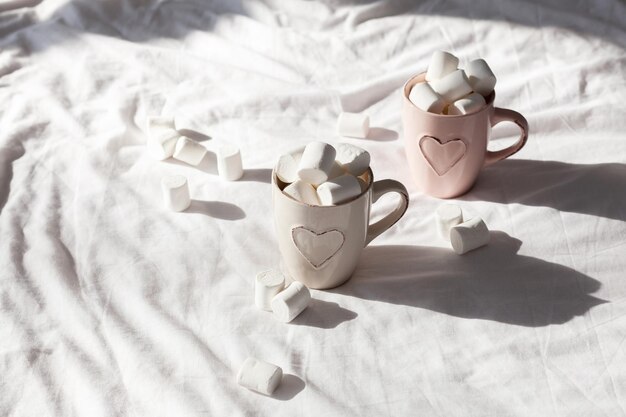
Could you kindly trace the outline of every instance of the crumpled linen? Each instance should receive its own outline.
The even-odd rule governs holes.
[[[0,17],[0,378],[0,416],[382,416],[448,416],[625,415],[626,397],[626,202],[625,35],[626,7],[618,0],[559,2],[473,2],[343,1],[47,1],[16,9],[20,1],[2,2]],[[270,170],[278,155],[312,140],[336,142],[335,121],[341,110],[369,113],[373,128],[369,139],[344,139],[369,150],[376,179],[393,178],[407,185],[412,202],[404,218],[365,249],[353,279],[333,291],[313,291],[313,304],[289,326],[253,306],[253,280],[257,271],[281,266],[272,220]],[[405,161],[400,114],[400,87],[409,76],[426,68],[430,53],[440,48],[467,60],[484,57],[498,78],[496,105],[524,113],[532,128],[527,146],[515,156],[484,170],[473,190],[457,200],[467,215],[481,215],[493,232],[489,247],[458,257],[436,235],[433,212],[443,201],[423,195],[412,182]],[[197,169],[170,161],[157,163],[146,155],[143,129],[147,115],[173,115],[181,129],[210,136],[206,146],[229,141],[241,147],[246,173],[240,182],[221,182],[212,163]],[[287,376],[273,398],[261,396],[236,386],[235,373],[248,355],[280,365]],[[194,202],[185,214],[163,209],[159,186],[161,176],[177,173],[187,176]],[[495,150],[515,141],[515,127],[499,125],[489,146]],[[398,200],[386,195],[373,207],[373,219],[391,210]]]

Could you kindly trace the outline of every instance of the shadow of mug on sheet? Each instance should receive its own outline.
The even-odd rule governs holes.
[[[472,201],[476,200],[503,203],[517,203],[525,205],[550,207],[560,211],[578,213],[603,217],[626,222],[626,164],[616,163],[586,164],[576,164],[553,161],[514,159],[503,161],[484,170],[479,177],[476,185],[469,193],[459,199]]]
[[[358,268],[352,279],[332,292],[373,300],[422,308],[457,317],[487,320],[530,327],[537,327],[564,323],[587,312],[593,307],[608,302],[590,295],[600,288],[600,283],[592,278],[567,267],[535,258],[516,254],[522,243],[503,232],[491,231],[491,244],[462,256],[456,255],[451,249],[419,246],[373,246],[364,249]]]

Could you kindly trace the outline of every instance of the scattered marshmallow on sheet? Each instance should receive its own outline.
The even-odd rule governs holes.
[[[240,179],[243,175],[243,171],[242,160],[240,150],[238,147],[232,144],[223,144],[218,147],[216,152],[218,173],[220,177],[228,181],[235,181]]]
[[[463,216],[461,208],[457,205],[453,204],[445,204],[436,209],[436,221],[438,233],[440,237],[446,240],[450,241],[450,228],[463,222]]]
[[[152,129],[158,129],[162,128],[165,129],[176,130],[174,117],[170,116],[149,116],[147,119],[146,128],[149,134]]]
[[[147,133],[147,146],[150,154],[157,160],[163,160],[173,156],[178,138],[181,136],[174,128],[174,121],[173,117],[159,116],[148,117],[146,129]]]
[[[490,238],[489,230],[483,220],[479,217],[475,217],[471,219],[455,226],[451,227],[450,232],[450,240],[454,251],[460,255],[485,245],[489,242]]]
[[[423,82],[412,87],[409,96],[409,100],[417,107],[427,112],[441,114],[447,103],[443,98],[433,90],[429,83]]]
[[[336,151],[334,147],[327,143],[315,141],[307,144],[300,160],[298,170],[298,175],[300,179],[312,185],[316,186],[326,181],[335,161]]]
[[[176,143],[175,150],[173,154],[174,159],[176,159],[191,165],[195,166],[199,164],[207,153],[207,149],[200,144],[184,136],[181,136]]]
[[[448,115],[460,115],[472,113],[479,110],[485,106],[486,104],[484,97],[478,93],[472,93],[460,99],[449,105],[448,110]]]
[[[285,283],[285,277],[279,270],[268,270],[258,273],[255,280],[255,305],[262,310],[271,311],[271,302],[274,297],[284,289]]]
[[[342,136],[361,138],[366,138],[369,133],[369,116],[359,113],[342,112],[339,116],[337,124],[338,134]]]
[[[364,173],[369,167],[371,158],[369,152],[357,146],[346,143],[340,143],[336,145],[336,161],[342,166],[344,170],[353,175],[358,176]]]
[[[425,78],[427,82],[437,80],[457,70],[459,61],[457,57],[445,51],[436,51],[432,54]]]
[[[465,69],[465,72],[474,92],[478,93],[486,97],[493,91],[496,84],[496,78],[489,66],[484,59],[477,59],[468,63]]]
[[[275,365],[259,360],[255,358],[249,357],[244,362],[237,375],[237,383],[245,388],[267,395],[272,395],[273,393],[280,384],[282,380],[283,373],[281,368]]]
[[[300,202],[311,205],[319,205],[319,199],[316,190],[312,185],[301,180],[297,180],[290,184],[283,189],[283,193]]]
[[[309,305],[311,298],[310,292],[306,286],[300,282],[294,281],[284,290],[276,295],[271,302],[271,307],[275,318],[282,322],[290,322],[302,312]]]
[[[334,205],[339,204],[348,200],[361,194],[361,185],[355,176],[348,174],[346,174],[339,177],[329,180],[318,186],[317,193],[320,203],[325,206]]]
[[[164,201],[166,207],[173,211],[179,212],[187,209],[191,202],[187,179],[181,175],[173,175],[169,176],[163,177],[161,183]]]
[[[431,82],[430,85],[434,91],[442,97],[447,103],[451,103],[472,92],[472,88],[466,75],[463,70],[457,70],[437,80]]]

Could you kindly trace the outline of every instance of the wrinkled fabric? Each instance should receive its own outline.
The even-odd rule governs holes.
[[[472,8],[458,1],[232,1],[48,0],[16,10],[17,0],[0,5],[0,416],[569,416],[626,416],[626,82],[626,6],[619,0],[557,2],[475,1]],[[259,271],[282,266],[272,219],[270,171],[277,156],[312,140],[351,142],[370,151],[375,178],[400,180],[409,189],[411,204],[404,218],[365,249],[352,280],[334,291],[312,291],[313,304],[291,324],[280,323],[253,305],[253,279]],[[443,201],[423,195],[411,180],[405,161],[400,111],[400,87],[413,74],[425,70],[432,51],[448,50],[465,62],[482,56],[498,77],[496,105],[520,111],[529,120],[531,135],[524,150],[484,170],[473,190],[456,200],[467,216],[481,215],[493,232],[489,246],[459,257],[437,236],[433,212]],[[211,147],[228,141],[241,147],[246,173],[238,183],[219,180],[213,160],[196,168],[172,161],[156,162],[145,153],[145,117],[161,114],[175,116],[178,127]],[[235,373],[248,355],[282,366],[286,376],[274,397],[264,397],[236,386]],[[175,173],[188,177],[193,203],[185,213],[172,213],[163,208],[159,179]],[[336,118],[342,110],[369,113],[372,129],[369,139],[340,139],[336,133]],[[504,124],[494,129],[490,149],[511,145],[518,135],[515,125]],[[388,195],[373,206],[372,221],[393,210],[398,196]]]

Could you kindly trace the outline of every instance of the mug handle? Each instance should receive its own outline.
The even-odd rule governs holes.
[[[365,246],[367,246],[370,242],[392,226],[404,215],[408,207],[409,201],[409,197],[408,192],[404,185],[397,181],[389,179],[384,179],[386,180],[375,181],[372,186],[372,205],[383,195],[389,192],[395,192],[399,194],[401,198],[401,200],[391,213],[388,214],[377,222],[369,225],[366,238]]]
[[[487,151],[484,163],[484,167],[490,165],[496,162],[509,157],[517,152],[526,144],[528,137],[528,132],[529,128],[527,120],[518,112],[508,109],[499,108],[495,107],[491,122],[492,127],[502,122],[507,121],[513,122],[520,128],[521,132],[519,139],[516,143],[506,148],[496,151]]]

